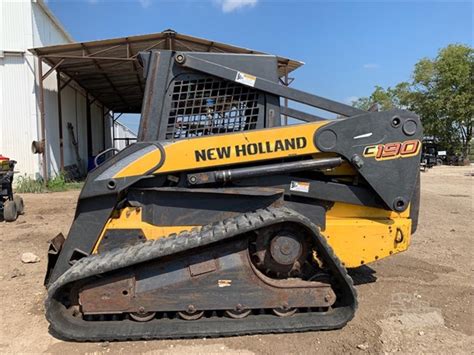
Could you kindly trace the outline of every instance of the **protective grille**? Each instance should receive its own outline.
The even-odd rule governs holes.
[[[174,84],[166,134],[166,139],[175,139],[240,131],[251,130],[257,128],[258,112],[258,92],[250,87],[242,86],[237,83],[210,78],[203,79],[175,81]]]

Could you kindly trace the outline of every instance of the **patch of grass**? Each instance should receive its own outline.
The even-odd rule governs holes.
[[[56,176],[48,181],[47,187],[48,191],[53,192],[57,192],[70,190],[81,189],[83,185],[83,182],[69,181],[67,181],[66,176],[62,173],[61,173]]]
[[[15,186],[15,191],[19,193],[40,193],[45,192],[45,187],[42,180],[32,179],[34,178],[29,177],[25,175],[23,176],[15,176],[14,180]]]
[[[53,192],[66,191],[66,182],[64,174],[61,173],[56,176],[48,181],[47,186],[48,190]]]
[[[67,181],[64,174],[61,173],[56,176],[48,181],[47,185],[45,187],[43,180],[39,179],[34,179],[25,175],[26,176],[21,176],[15,177],[16,182],[15,185],[15,191],[19,193],[34,193],[55,192],[59,192],[63,191],[81,189],[83,185],[83,182],[70,181],[70,182]]]
[[[70,181],[72,182],[66,182],[66,186],[65,184],[66,190],[79,190],[83,188],[84,182]]]

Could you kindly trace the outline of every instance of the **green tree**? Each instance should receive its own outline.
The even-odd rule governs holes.
[[[389,88],[385,90],[385,89],[379,86],[376,86],[374,92],[368,97],[362,97],[358,99],[352,103],[355,107],[366,110],[370,110],[374,105],[378,105],[380,110],[389,110],[397,107],[398,101],[395,95],[396,94],[393,89]]]
[[[392,88],[384,89],[378,86],[368,98],[360,98],[352,104],[360,108],[367,109],[377,102],[384,111],[395,107],[408,109],[420,115],[424,126],[425,135],[434,136],[451,154],[460,153],[465,157],[469,154],[470,142],[473,136],[474,102],[474,87],[473,83],[474,61],[474,50],[470,47],[458,44],[452,44],[440,50],[436,58],[432,59],[426,58],[421,59],[415,66],[410,82],[403,82]]]

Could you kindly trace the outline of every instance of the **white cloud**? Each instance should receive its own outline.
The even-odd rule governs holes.
[[[253,7],[257,4],[258,0],[216,0],[217,4],[221,7],[221,10],[225,13],[229,13],[240,9],[246,7]]]
[[[365,69],[375,69],[379,68],[379,64],[373,63],[366,63],[368,64],[364,64],[363,67]]]
[[[147,8],[151,5],[152,1],[150,0],[139,0],[139,2],[142,8]]]
[[[356,96],[349,96],[351,97],[347,97],[345,100],[345,103],[352,105],[352,103],[358,100],[360,98]]]

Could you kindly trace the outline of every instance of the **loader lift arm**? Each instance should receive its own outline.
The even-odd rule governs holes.
[[[347,117],[354,116],[365,113],[366,111],[335,101],[276,83],[261,77],[255,76],[246,82],[254,88],[277,96],[285,98],[320,109]],[[202,59],[191,53],[177,53],[175,57],[176,62],[186,68],[198,71],[221,78],[225,80],[236,81],[245,74],[236,69],[217,64],[210,61]],[[297,114],[302,111],[293,111]]]

